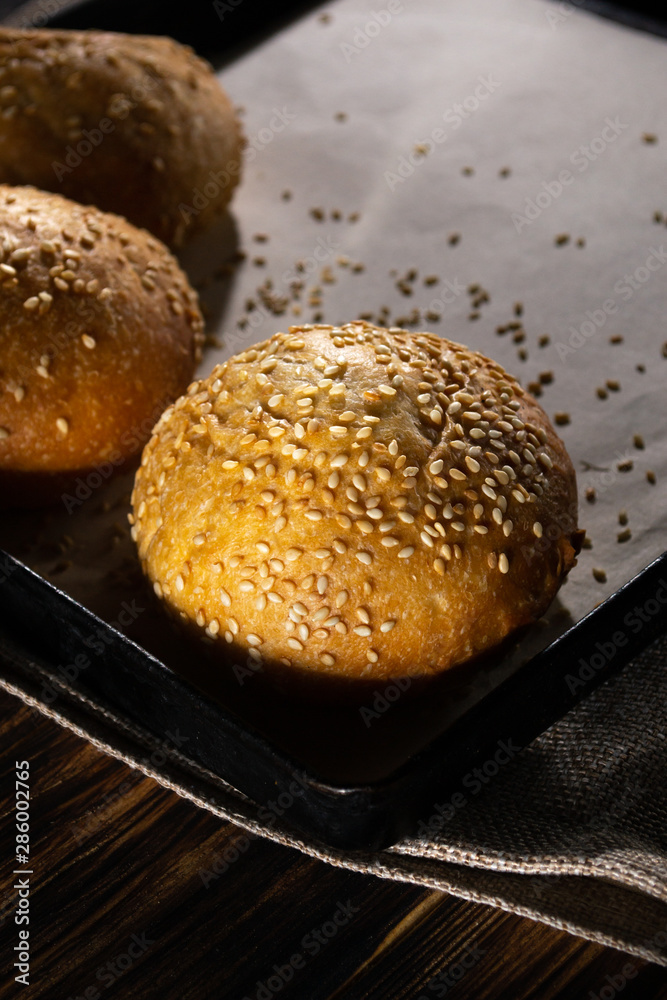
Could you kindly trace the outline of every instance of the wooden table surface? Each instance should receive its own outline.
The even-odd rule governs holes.
[[[458,1000],[522,1000],[530,997],[608,1000],[622,992],[624,1000],[667,998],[667,970],[492,907],[465,902],[447,894],[339,869],[272,842],[253,837],[199,809],[2,692],[0,696],[2,772],[0,936],[3,973],[0,999],[22,997],[62,1000],[107,997],[173,1000],[271,1000],[275,996],[316,1000],[400,1000],[453,996]],[[12,965],[18,930],[14,922],[14,763],[28,758],[31,771],[30,986],[15,983]]]

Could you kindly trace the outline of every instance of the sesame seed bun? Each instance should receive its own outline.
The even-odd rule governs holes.
[[[299,683],[319,678],[378,682],[402,676],[431,678],[498,646],[509,634],[539,618],[551,602],[579,550],[575,473],[564,447],[538,403],[496,363],[468,348],[433,335],[355,322],[342,327],[300,326],[279,334],[218,366],[164,413],[144,451],[133,494],[132,531],[144,570],[158,595],[179,618],[230,652],[231,662]]]
[[[168,244],[178,245],[188,231],[208,224],[228,203],[240,176],[241,136],[234,110],[208,64],[171,38],[139,36],[99,31],[25,30],[2,28],[0,32],[0,181],[12,184],[31,184],[124,216],[137,225],[148,229]]]
[[[173,257],[155,238],[120,218],[29,187],[16,188],[0,185],[0,504],[36,504],[51,500],[87,471],[108,464],[115,469],[142,449],[160,412],[190,383],[199,356],[203,325],[195,294]]]

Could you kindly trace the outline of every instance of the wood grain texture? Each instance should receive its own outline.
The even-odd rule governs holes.
[[[611,996],[609,983],[632,972],[621,991],[625,1000],[662,1000],[667,997],[667,971],[656,966],[491,907],[468,903],[446,894],[335,868],[221,822],[3,694],[0,698],[2,762],[0,832],[2,883],[0,887],[0,952],[5,971],[0,988],[0,1000],[21,995],[32,998],[107,997],[173,1000],[270,1000],[275,996],[316,1000],[402,1000],[453,996],[458,1000],[522,1000],[560,997],[577,1000]],[[13,921],[14,760],[31,761],[31,984],[27,988],[15,983],[9,971],[18,931]]]

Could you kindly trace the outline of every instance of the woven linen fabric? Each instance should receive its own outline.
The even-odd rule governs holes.
[[[260,807],[206,769],[160,744],[168,760],[157,769],[147,756],[157,740],[47,673],[41,666],[3,648],[0,658],[0,686],[22,701],[199,806],[250,831],[336,865],[388,878],[439,888],[460,897],[503,908],[667,966],[667,638],[663,637],[621,672],[604,683],[559,722],[499,769],[497,774],[477,790],[475,786],[463,805],[440,802],[416,835],[380,852],[343,852],[295,835],[278,821],[267,826],[259,820]],[[38,694],[46,675],[59,694],[49,706]]]

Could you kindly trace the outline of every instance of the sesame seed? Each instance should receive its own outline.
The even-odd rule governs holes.
[[[498,568],[501,573],[506,574],[509,572],[509,562],[506,553],[501,553],[498,558]]]
[[[356,626],[353,630],[354,633],[360,636],[366,637],[372,635],[372,629],[367,625],[359,625],[361,626]]]
[[[337,607],[339,608],[343,606],[347,601],[349,597],[348,591],[344,590],[338,592],[335,601]]]
[[[274,591],[269,591],[266,595],[268,600],[273,603],[283,603],[284,600],[281,595]]]
[[[432,474],[436,475],[440,473],[444,467],[444,463],[442,460],[438,459],[430,465],[429,470]]]
[[[349,459],[349,455],[344,453],[340,453],[331,460],[330,465],[333,469],[343,467],[347,463]]]
[[[391,478],[391,471],[385,467],[379,466],[375,469],[375,473],[379,480],[383,482],[388,482]]]
[[[287,643],[290,648],[300,651],[304,648],[302,643],[297,639],[291,637],[287,639]]]
[[[323,664],[327,666],[333,666],[335,663],[335,657],[331,654],[327,652],[320,653],[320,658]]]
[[[356,558],[361,562],[366,565],[372,565],[373,558],[371,554],[365,551],[361,551],[356,553]]]
[[[69,429],[69,425],[68,420],[62,417],[58,417],[56,421],[56,427],[59,433],[64,436],[68,435]]]
[[[542,526],[540,522],[536,521],[533,525],[533,532],[538,538],[542,537],[543,531]]]
[[[398,557],[403,559],[408,558],[414,553],[414,546],[409,545],[402,548],[398,553]]]

